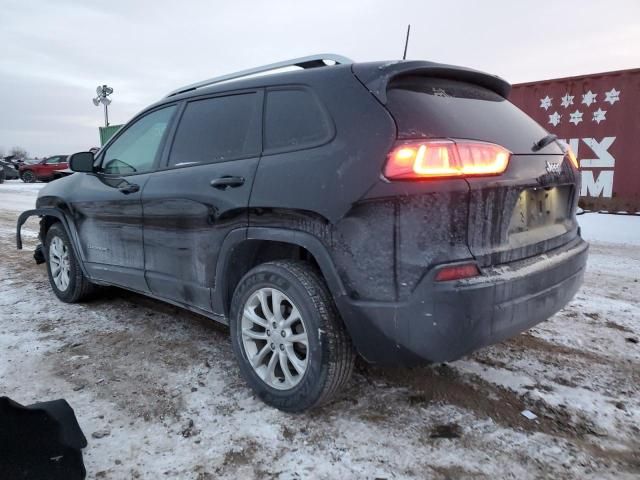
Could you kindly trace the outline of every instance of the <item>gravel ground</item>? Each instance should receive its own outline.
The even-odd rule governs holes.
[[[382,369],[359,364],[348,388],[332,404],[304,415],[283,414],[262,404],[242,381],[233,358],[226,329],[205,318],[120,289],[106,289],[92,301],[76,305],[61,304],[50,290],[44,265],[36,266],[32,259],[38,225],[33,219],[26,224],[26,250],[15,251],[15,221],[19,211],[33,201],[39,186],[8,182],[0,186],[0,328],[0,393],[24,404],[64,397],[71,404],[90,443],[84,453],[89,478],[170,478],[193,479],[234,478],[595,478],[640,478],[640,282],[640,244],[606,243],[607,216],[588,217],[599,233],[592,245],[585,285],[572,302],[550,320],[509,341],[484,349],[457,362],[413,369]],[[628,238],[640,238],[640,217],[626,221],[637,233]],[[527,408],[538,417],[530,421],[520,413]]]

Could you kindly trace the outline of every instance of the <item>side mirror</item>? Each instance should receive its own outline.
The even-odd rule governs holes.
[[[73,154],[69,157],[69,165],[70,169],[76,172],[88,172],[90,173],[94,171],[94,167],[93,165],[95,160],[93,153],[89,152],[81,152]]]

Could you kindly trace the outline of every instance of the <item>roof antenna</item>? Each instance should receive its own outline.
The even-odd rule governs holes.
[[[403,56],[403,60],[407,59],[406,58],[407,51],[409,38],[410,32],[410,24],[408,24],[407,30],[405,43]]]

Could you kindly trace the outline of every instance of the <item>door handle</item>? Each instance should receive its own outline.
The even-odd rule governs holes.
[[[127,185],[120,187],[119,186],[119,191],[123,193],[124,194],[128,194],[138,192],[140,188],[139,185],[135,184],[127,184]]]
[[[212,180],[209,184],[213,187],[222,190],[224,190],[230,187],[233,188],[238,187],[244,184],[245,180],[243,177],[235,176],[224,176]]]

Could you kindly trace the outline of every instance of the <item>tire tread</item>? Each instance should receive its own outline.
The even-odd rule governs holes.
[[[288,270],[302,284],[309,294],[312,301],[316,307],[324,324],[323,333],[329,341],[331,354],[328,375],[323,391],[311,408],[320,406],[328,402],[350,379],[355,361],[355,353],[351,341],[326,284],[318,272],[307,262],[295,260],[278,260],[267,263]]]
[[[322,351],[322,375],[318,380],[320,384],[313,394],[281,401],[269,396],[263,396],[258,392],[263,400],[275,407],[288,412],[299,412],[318,407],[330,401],[348,382],[353,371],[356,355],[351,340],[327,286],[320,272],[309,263],[299,260],[282,259],[266,262],[256,266],[239,281],[232,303],[232,323],[240,308],[244,282],[253,276],[265,271],[274,272],[281,271],[280,275],[295,280],[308,297],[309,307],[317,312],[317,318],[313,328],[318,328]],[[240,348],[238,338],[234,337],[233,341],[234,347]],[[241,362],[246,362],[242,354],[236,352]],[[242,365],[241,370],[252,368]],[[250,385],[255,380],[249,378]]]

